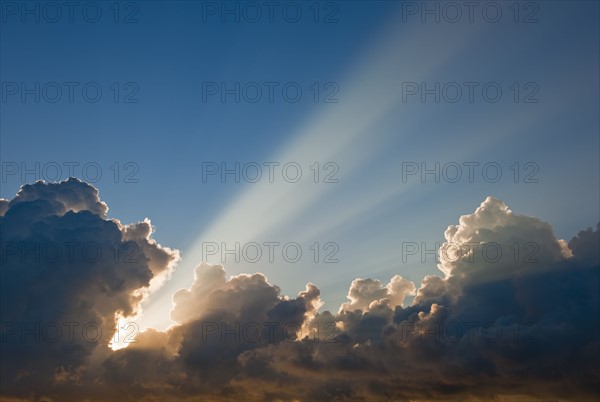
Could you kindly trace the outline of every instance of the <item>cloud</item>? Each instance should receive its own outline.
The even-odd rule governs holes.
[[[108,211],[107,205],[98,198],[99,191],[92,186],[83,184],[80,180],[71,177],[70,179],[59,183],[46,183],[40,180],[34,184],[22,186],[16,196],[9,202],[3,199],[6,209],[14,207],[20,204],[31,205],[26,203],[36,203],[36,205],[44,207],[46,212],[58,215],[63,215],[68,211],[78,212],[83,211],[89,211],[105,219]]]
[[[8,398],[68,400],[232,401],[239,400],[323,401],[350,400],[377,401],[450,400],[598,400],[600,375],[599,286],[600,261],[598,257],[600,228],[583,230],[568,243],[555,237],[550,225],[532,217],[514,214],[502,201],[489,197],[473,212],[445,230],[446,244],[439,250],[441,276],[425,276],[417,290],[413,283],[396,274],[387,285],[375,278],[355,279],[349,287],[348,300],[337,312],[323,311],[319,287],[310,283],[294,298],[287,297],[261,273],[236,275],[228,278],[223,265],[198,264],[190,287],[174,293],[171,317],[177,323],[164,333],[151,329],[137,335],[136,342],[121,350],[110,350],[107,338],[91,343],[84,340],[31,343],[3,330],[2,359],[2,396]],[[0,202],[2,242],[10,241],[13,246],[3,249],[2,280],[2,322],[94,321],[103,325],[114,324],[115,317],[138,314],[140,300],[169,275],[178,257],[177,252],[159,245],[151,238],[152,228],[148,220],[128,226],[106,216],[108,209],[98,198],[97,190],[75,179],[53,185],[39,183],[22,189],[14,200]],[[132,244],[140,258],[128,263],[106,256],[94,263],[81,257],[70,261],[34,262],[26,249],[25,256],[13,245],[60,244],[71,241],[96,242],[103,250]],[[404,304],[408,295],[416,295],[411,305]]]
[[[393,307],[403,304],[406,297],[415,293],[415,284],[403,278],[399,275],[395,275],[391,280],[389,284],[384,287],[379,280],[367,279],[355,279],[352,283],[347,297],[350,301],[342,305],[340,311],[346,311],[360,310],[367,311],[373,306],[383,303]]]
[[[345,398],[361,400],[523,400],[595,400],[598,395],[599,366],[599,261],[590,257],[598,254],[598,231],[587,230],[571,241],[572,249],[563,241],[555,237],[549,225],[535,218],[513,214],[503,202],[489,197],[472,214],[461,217],[458,225],[451,226],[445,231],[446,245],[461,251],[447,257],[440,249],[440,269],[444,276],[428,276],[423,280],[412,305],[404,307],[399,303],[387,303],[387,290],[377,280],[361,279],[353,281],[348,296],[350,301],[344,304],[337,315],[326,312],[315,316],[314,324],[325,317],[336,322],[335,336],[325,331],[317,342],[308,340],[259,349],[243,356],[247,366],[269,367],[268,375],[258,376],[247,370],[245,382],[286,400],[302,394],[306,400],[341,400]]]
[[[149,220],[128,225],[107,218],[108,207],[98,197],[98,190],[76,178],[54,184],[38,183],[23,186],[15,198],[8,202],[3,202],[4,213],[0,216],[1,268],[2,365],[1,363],[2,392],[29,395],[68,380],[79,381],[82,373],[94,356],[107,354],[117,315],[128,317],[135,315],[143,296],[143,292],[157,276],[167,276],[179,258],[177,251],[162,247],[151,239],[152,228]]]
[[[472,214],[461,217],[458,225],[449,227],[445,233],[447,244],[465,251],[445,260],[440,249],[440,268],[444,277],[428,276],[422,282],[413,305],[405,307],[380,302],[386,299],[386,291],[378,281],[361,279],[353,281],[349,293],[350,303],[344,304],[337,316],[327,312],[317,315],[315,322],[323,316],[336,321],[336,333],[332,340],[328,332],[317,342],[309,340],[259,349],[243,356],[247,366],[269,367],[268,375],[258,376],[248,370],[244,381],[289,401],[300,394],[307,400],[456,400],[596,400],[599,392],[599,275],[598,252],[598,230],[582,232],[568,244],[555,237],[550,226],[534,218],[513,214],[503,202],[489,197]],[[487,243],[504,252],[502,256],[482,253]]]

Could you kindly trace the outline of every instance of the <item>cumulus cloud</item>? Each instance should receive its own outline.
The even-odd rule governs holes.
[[[0,219],[1,280],[2,354],[1,375],[3,392],[21,392],[28,395],[69,380],[80,381],[82,373],[94,354],[107,354],[117,315],[127,317],[135,314],[143,297],[142,292],[158,275],[168,275],[178,258],[178,252],[159,245],[151,239],[151,226],[148,220],[130,225],[122,225],[119,221],[107,219],[108,208],[99,198],[97,189],[76,179],[71,179],[52,185],[40,182],[22,187],[14,199],[3,203],[5,209]],[[32,390],[31,383],[40,385]]]
[[[397,274],[386,284],[375,278],[356,279],[350,284],[348,299],[337,312],[323,311],[319,288],[310,283],[293,298],[286,296],[261,273],[228,276],[223,266],[203,263],[197,266],[191,286],[174,293],[171,317],[177,323],[165,332],[146,330],[129,347],[112,352],[105,342],[31,346],[10,340],[10,353],[2,358],[2,394],[10,398],[69,400],[237,401],[435,400],[446,401],[483,400],[597,400],[600,371],[599,227],[582,231],[568,243],[555,237],[550,225],[537,219],[512,213],[504,202],[488,197],[472,214],[466,215],[445,231],[446,245],[440,249],[440,276],[425,276],[419,287]],[[13,248],[6,251],[8,264],[2,266],[2,320],[93,320],[112,323],[117,315],[134,315],[153,280],[171,270],[178,254],[153,242],[149,220],[128,226],[106,216],[108,210],[91,186],[72,180],[49,188],[40,183],[21,191],[15,200],[0,202],[2,238],[33,243],[85,239],[103,244],[135,244],[143,258],[131,265],[112,261],[45,264],[19,261]],[[406,296],[416,295],[411,305],[405,305]]]
[[[384,304],[394,307],[403,304],[406,296],[414,295],[415,289],[414,283],[403,278],[399,275],[395,275],[385,287],[381,283],[379,280],[367,279],[354,279],[351,285],[347,297],[349,301],[341,306],[341,311],[349,311],[358,310],[367,311],[373,306]]]
[[[89,185],[82,185],[82,181],[72,178],[58,183],[47,183],[39,181],[31,185],[25,185],[21,187],[15,198],[8,202],[4,200],[7,209],[22,203],[26,203],[37,202],[37,206],[44,206],[48,212],[51,212],[57,215],[63,215],[68,211],[78,212],[81,211],[89,211],[105,219],[108,211],[107,205],[98,198],[99,193],[97,189]]]
[[[386,292],[379,282],[372,280],[354,280],[349,293],[350,302],[342,306],[339,314],[322,313],[337,324],[333,342],[326,336],[318,342],[308,340],[255,351],[243,358],[256,365],[267,366],[286,382],[273,382],[267,377],[248,375],[247,384],[259,382],[269,392],[291,400],[296,394],[317,400],[355,399],[366,400],[549,400],[597,400],[600,370],[599,297],[598,231],[587,230],[579,233],[569,244],[555,237],[549,225],[535,218],[513,214],[502,201],[488,197],[473,214],[460,217],[459,224],[446,229],[446,244],[462,251],[450,256],[440,255],[439,268],[444,276],[425,276],[412,306],[392,306],[381,301],[386,299]]]
[[[444,234],[446,241],[440,249],[440,263],[437,267],[447,276],[462,276],[474,279],[481,274],[489,277],[492,273],[509,275],[516,270],[535,265],[545,266],[572,255],[565,241],[556,239],[550,225],[535,218],[514,214],[503,201],[488,197],[473,213],[459,217],[459,224],[449,226]]]

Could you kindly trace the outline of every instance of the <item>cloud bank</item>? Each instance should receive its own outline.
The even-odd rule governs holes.
[[[168,277],[179,257],[177,252],[154,242],[149,219],[128,226],[108,217],[108,209],[95,188],[75,179],[55,184],[37,183],[22,187],[14,200],[0,200],[2,354],[0,391],[3,400],[28,400],[269,401],[341,401],[596,400],[600,394],[600,299],[600,226],[582,231],[568,242],[556,238],[550,225],[532,217],[514,214],[502,201],[488,197],[476,210],[445,230],[446,244],[440,250],[439,276],[426,276],[418,286],[396,274],[387,284],[373,278],[355,279],[350,286],[347,300],[337,312],[323,311],[319,288],[310,282],[296,297],[287,297],[261,273],[239,275],[228,278],[223,266],[199,263],[191,287],[174,293],[171,318],[178,323],[163,333],[152,329],[136,335],[136,342],[116,351],[109,348],[117,318],[134,318],[144,297]]]

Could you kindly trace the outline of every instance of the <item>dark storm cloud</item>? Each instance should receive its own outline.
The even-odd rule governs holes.
[[[549,225],[534,218],[514,214],[503,202],[488,197],[473,214],[466,215],[445,231],[446,245],[460,251],[449,258],[440,251],[440,276],[426,276],[419,287],[396,274],[387,285],[373,278],[353,280],[347,299],[338,312],[320,311],[320,290],[311,283],[294,298],[287,298],[260,273],[227,277],[224,268],[203,263],[196,268],[193,285],[174,294],[171,317],[178,323],[165,332],[146,330],[127,348],[111,351],[104,342],[22,344],[14,339],[2,345],[2,393],[7,396],[34,399],[46,396],[56,400],[234,401],[239,400],[361,401],[463,400],[597,400],[600,376],[599,289],[599,228],[582,231],[568,243],[556,238]],[[16,250],[10,248],[2,268],[2,321],[22,322],[75,320],[114,323],[115,314],[133,315],[151,280],[165,276],[178,254],[153,242],[148,220],[127,227],[106,217],[107,209],[91,186],[73,180],[56,185],[35,184],[22,190],[15,200],[0,202],[2,241],[44,243],[77,240],[109,245],[135,243],[142,258],[135,264],[105,259],[93,264],[82,259],[51,264],[23,262]],[[503,252],[492,256],[480,252],[488,243]],[[411,306],[402,305],[408,295],[416,295]]]

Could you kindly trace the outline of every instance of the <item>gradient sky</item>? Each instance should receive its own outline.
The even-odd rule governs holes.
[[[5,174],[8,164],[98,163],[104,175],[95,184],[112,215],[129,224],[149,217],[157,230],[154,236],[161,244],[181,250],[182,258],[171,281],[150,298],[144,309],[143,325],[166,328],[172,293],[191,284],[194,267],[201,261],[201,242],[298,241],[306,254],[311,243],[337,243],[339,264],[314,263],[308,253],[299,263],[225,263],[228,274],[261,271],[286,294],[295,295],[308,282],[315,282],[324,293],[325,308],[336,310],[344,299],[351,280],[367,276],[387,282],[396,273],[415,282],[438,271],[431,258],[425,264],[414,258],[402,263],[401,242],[443,242],[443,231],[462,214],[471,213],[489,194],[503,200],[514,210],[552,224],[557,237],[567,239],[600,220],[599,167],[599,3],[594,1],[536,1],[537,10],[522,7],[516,24],[509,2],[501,2],[503,15],[497,23],[487,22],[478,9],[471,23],[465,14],[458,23],[407,14],[406,3],[387,1],[322,2],[317,23],[312,2],[299,2],[303,15],[297,23],[288,22],[277,9],[270,23],[266,14],[256,23],[206,13],[206,3],[191,1],[141,1],[121,6],[119,18],[131,12],[136,22],[115,24],[112,2],[101,2],[103,13],[98,23],[86,22],[76,10],[74,21],[47,22],[2,11],[0,69],[2,85],[0,157]],[[249,163],[296,162],[304,168],[301,183],[285,183],[276,175],[276,183],[223,183],[213,177],[202,182],[203,162]],[[464,178],[456,183],[420,182],[416,175],[402,182],[402,162],[460,163],[499,163],[504,175],[497,183],[486,182],[477,169],[474,184]],[[264,98],[255,103],[211,96],[203,102],[203,83],[268,82],[297,83],[304,91],[299,103],[286,102],[276,89],[273,103]],[[473,103],[465,95],[457,103],[410,96],[403,102],[403,82],[427,83],[478,82]],[[28,94],[22,102],[22,82],[30,88],[36,84],[78,82],[73,103],[65,95],[55,104]],[[339,165],[338,183],[312,183],[308,167],[315,162]],[[23,179],[17,174],[1,178],[0,197],[11,199],[22,184],[46,177],[32,174]],[[530,162],[538,166],[537,183],[514,183],[510,166],[517,162],[522,166]],[[327,82],[338,88],[337,103],[314,102],[310,87],[316,81],[324,95]],[[112,166],[117,161],[122,176],[129,161],[138,166],[137,183],[114,182]],[[80,88],[87,82],[97,82],[104,94],[96,104],[84,100]],[[480,87],[492,81],[504,91],[499,102],[491,104],[482,97]],[[123,103],[123,95],[136,88],[135,103]],[[534,103],[522,102],[532,88],[537,89]],[[525,15],[535,11],[536,22],[524,23]],[[113,83],[119,87],[119,102],[113,102]],[[520,89],[518,103],[513,100],[515,82]],[[18,83],[18,93],[13,96],[11,83]],[[322,21],[331,12],[329,24]]]

